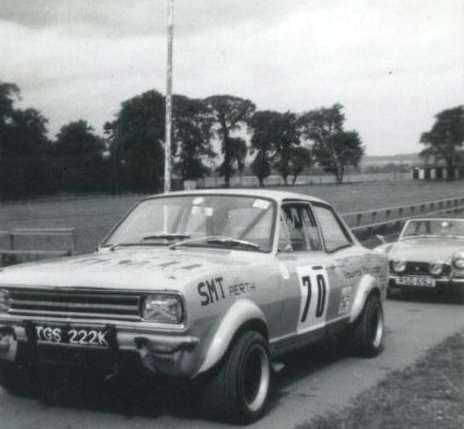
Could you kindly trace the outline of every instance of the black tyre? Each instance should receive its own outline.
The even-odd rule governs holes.
[[[2,387],[11,393],[22,396],[33,394],[36,390],[37,383],[30,368],[21,367],[9,362],[0,362],[0,386]]]
[[[257,332],[251,331],[244,333],[238,337],[219,366],[210,374],[203,395],[203,406],[208,413],[238,423],[249,423],[258,419],[264,413],[270,388],[271,368],[267,341]]]
[[[350,342],[355,352],[364,357],[373,357],[378,355],[383,350],[385,338],[385,332],[383,310],[381,301],[377,295],[370,295],[364,307],[363,311],[355,323],[350,333]]]

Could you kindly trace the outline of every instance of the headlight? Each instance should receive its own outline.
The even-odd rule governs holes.
[[[402,260],[396,260],[392,261],[392,270],[399,273],[405,271],[406,267],[406,262]]]
[[[183,319],[183,307],[181,299],[177,295],[157,294],[145,296],[142,308],[142,318],[146,321],[168,324],[180,324]]]
[[[9,292],[6,290],[0,290],[0,313],[4,312],[8,312],[8,311],[10,307],[10,299]]]
[[[464,269],[464,251],[461,251],[457,252],[453,255],[452,262],[453,266],[458,269]]]
[[[439,262],[435,262],[437,263],[431,263],[429,267],[429,270],[431,274],[437,276],[441,274],[443,270],[443,263]]]

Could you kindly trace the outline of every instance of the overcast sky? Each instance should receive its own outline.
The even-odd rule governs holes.
[[[431,128],[436,112],[464,103],[464,0],[175,0],[174,92],[192,97],[204,97],[215,94],[229,94],[251,99],[259,109],[301,112],[339,102],[344,106],[347,119],[346,128],[358,130],[369,155],[417,152],[420,133]],[[61,126],[70,121],[85,119],[101,134],[104,122],[112,120],[122,101],[153,88],[165,93],[167,0],[0,0],[0,81],[17,83],[22,91],[22,107],[36,107],[49,119],[50,135],[54,136]]]

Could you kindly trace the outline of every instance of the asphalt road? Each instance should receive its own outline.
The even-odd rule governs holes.
[[[432,302],[428,297],[417,300],[401,300],[387,301],[385,305],[387,332],[387,342],[385,350],[379,357],[372,359],[363,359],[346,356],[333,346],[317,346],[288,357],[284,368],[274,379],[270,410],[264,418],[250,427],[257,428],[293,428],[326,411],[347,405],[356,395],[380,381],[390,372],[404,368],[413,363],[429,349],[454,333],[464,329],[464,306],[455,302]],[[189,405],[192,399],[189,392],[180,388],[170,392],[147,393],[114,386],[94,386],[89,391],[88,384],[72,385],[65,389],[58,389],[51,381],[48,393],[31,398],[16,397],[0,389],[0,429],[7,429],[91,429],[124,429],[210,428],[229,427],[225,424],[206,420]],[[55,381],[56,385],[61,385],[60,381]]]

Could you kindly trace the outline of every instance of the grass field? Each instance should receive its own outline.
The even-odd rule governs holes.
[[[134,203],[143,197],[142,195],[129,194],[116,196],[105,195],[53,198],[16,202],[0,203],[0,230],[25,227],[75,227],[78,231],[78,252],[92,251],[108,232],[111,227]],[[321,198],[331,203],[341,212],[351,212],[448,198],[464,195],[464,181],[450,183],[442,182],[433,183],[407,182],[369,183],[348,184],[339,186],[333,185],[321,185],[294,187],[281,187],[277,189],[299,192]],[[0,242],[0,246],[4,248],[4,243]]]
[[[462,429],[464,425],[464,352],[464,333],[460,333],[448,339],[428,352],[426,356],[410,367],[403,371],[394,372],[376,386],[357,397],[349,407],[344,410],[316,418],[308,424],[301,425],[297,429],[355,429],[359,428],[370,429],[384,428],[399,429],[419,428],[424,429]]]

